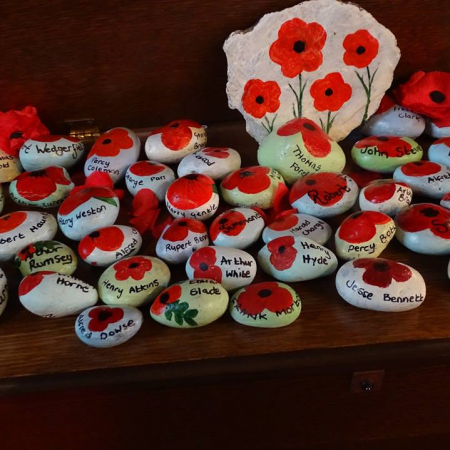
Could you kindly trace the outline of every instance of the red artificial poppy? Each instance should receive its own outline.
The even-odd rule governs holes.
[[[233,172],[224,178],[222,182],[222,187],[228,190],[232,190],[237,188],[240,192],[247,194],[255,194],[260,193],[269,188],[271,184],[271,180],[268,175],[270,172],[270,168],[261,166],[253,166],[242,168]]]
[[[405,183],[397,181],[382,181],[371,184],[367,187],[364,192],[364,197],[369,201],[376,204],[383,203],[391,199],[394,195],[397,190],[397,186],[400,185],[409,188],[409,186]]]
[[[211,279],[221,283],[222,279],[222,271],[219,266],[215,265],[216,261],[216,252],[214,248],[210,247],[204,247],[195,251],[190,258],[189,262],[190,266],[194,269],[194,278],[202,278]]]
[[[439,139],[434,142],[433,145],[438,145],[443,144],[450,148],[450,137],[446,137]]]
[[[105,202],[113,206],[118,207],[117,198],[116,194],[111,189],[100,187],[91,187],[77,192],[69,196],[61,205],[58,212],[61,215],[67,215],[71,213],[76,209],[88,201],[92,198]]]
[[[369,241],[376,235],[376,225],[380,225],[392,222],[392,219],[388,216],[386,214],[374,211],[361,211],[353,214],[346,218],[342,223],[338,231],[339,238],[349,243],[357,244]]]
[[[52,274],[56,272],[46,271],[39,271],[41,272],[36,272],[26,276],[21,282],[19,286],[18,293],[20,297],[26,295],[41,283],[45,275]]]
[[[131,173],[137,176],[143,177],[148,176],[152,176],[161,172],[165,170],[166,166],[162,164],[148,161],[140,161],[133,164],[129,169]]]
[[[166,305],[171,304],[179,300],[182,293],[182,288],[177,284],[168,288],[161,292],[155,300],[152,305],[150,309],[152,314],[160,315],[166,310]]]
[[[419,161],[415,162],[412,162],[402,165],[401,168],[402,173],[408,176],[415,177],[419,177],[432,175],[437,173],[441,171],[442,167],[440,164],[429,161]]]
[[[379,258],[374,259],[372,258],[362,258],[353,262],[354,267],[365,269],[363,276],[364,283],[382,288],[387,288],[391,283],[393,279],[398,282],[406,282],[411,278],[412,274],[411,270],[405,265],[400,263]]]
[[[379,44],[378,40],[371,35],[367,30],[359,30],[354,33],[346,36],[343,42],[343,46],[345,50],[343,58],[346,65],[354,66],[358,68],[364,68],[368,66],[378,54]]]
[[[235,236],[239,235],[246,226],[246,218],[243,214],[238,211],[231,210],[223,213],[215,219],[211,225],[210,230],[210,235],[212,240],[215,241],[220,233],[228,236]]]
[[[411,144],[401,138],[392,136],[372,136],[362,139],[355,143],[355,148],[362,149],[371,148],[375,147],[383,156],[395,158],[407,153],[412,148]]]
[[[448,119],[450,116],[450,73],[442,72],[430,72],[426,73],[421,71],[412,75],[407,82],[399,86],[395,92],[397,99],[401,105],[416,113],[425,115],[435,119]]]
[[[435,235],[444,239],[450,239],[450,211],[440,206],[429,203],[422,203],[413,205],[399,212],[396,217],[396,222],[401,229],[407,232],[418,232],[428,229]]]
[[[279,313],[291,307],[293,303],[293,298],[291,293],[286,289],[280,286],[275,282],[263,282],[247,286],[244,290],[236,299],[239,310],[248,315],[256,315],[262,313],[265,309],[273,313]]]
[[[13,230],[21,225],[25,221],[27,217],[27,213],[22,211],[17,211],[0,217],[0,233],[7,233]]]
[[[149,134],[151,135],[161,134],[161,142],[169,149],[175,151],[182,150],[190,143],[193,133],[191,128],[195,128],[199,129],[203,127],[197,122],[190,120],[177,120],[171,122],[163,127],[156,129]]]
[[[321,51],[324,47],[327,35],[325,29],[319,24],[315,22],[311,23],[307,23],[300,19],[294,18],[284,23],[280,28],[278,32],[278,39],[270,46],[269,55],[271,60],[281,66],[281,70],[284,76],[291,78],[295,77],[304,71],[310,72],[317,70],[322,63],[323,59]]]
[[[290,229],[298,224],[298,218],[295,214],[291,214],[291,215],[284,216],[276,220],[270,224],[269,224],[268,228],[275,231],[284,231]]]
[[[352,94],[352,89],[350,85],[345,82],[341,74],[336,72],[327,75],[322,79],[318,79],[311,85],[310,93],[314,100],[314,107],[319,111],[338,111],[343,105],[343,104],[349,100]]]
[[[225,159],[229,157],[230,156],[229,149],[227,148],[220,148],[208,147],[201,151],[206,155],[212,157],[221,159]]]
[[[99,306],[89,311],[88,315],[91,319],[87,326],[90,331],[97,332],[102,332],[107,329],[110,324],[116,323],[123,319],[124,315],[123,309],[119,307],[111,307]]]
[[[122,230],[116,226],[110,226],[92,232],[83,238],[80,242],[78,248],[79,253],[82,258],[85,259],[96,249],[108,252],[115,251],[121,247],[125,239],[125,236]]]
[[[66,135],[44,135],[42,136],[34,137],[33,140],[44,143],[55,142],[59,140],[64,139],[74,143],[79,143],[80,141],[79,139]]]
[[[259,79],[251,79],[246,83],[242,97],[242,104],[245,111],[253,117],[260,119],[268,113],[273,113],[277,111],[280,105],[279,98],[281,94],[281,90],[278,84],[273,81],[264,82]]]
[[[131,277],[132,278],[137,281],[142,280],[146,272],[150,271],[152,268],[152,263],[150,259],[140,256],[134,256],[125,259],[115,264],[113,267],[115,271],[115,276],[116,280],[120,281],[124,281]]]
[[[268,249],[271,254],[270,257],[270,261],[273,266],[276,270],[282,271],[291,268],[296,258],[297,250],[293,247],[295,242],[294,237],[290,236],[285,236],[274,239],[267,244]]]
[[[348,173],[349,177],[353,179],[360,188],[366,187],[368,185],[373,181],[376,180],[383,178],[382,174],[377,173],[368,171],[366,170],[359,170],[359,171]]]
[[[20,261],[24,261],[32,257],[32,255],[36,252],[36,248],[34,244],[29,244],[29,245],[20,250],[17,255]]]
[[[188,236],[189,232],[197,233],[199,234],[207,232],[206,226],[201,222],[197,220],[193,219],[184,218],[174,220],[163,233],[162,238],[171,242],[184,241]]]
[[[297,118],[288,122],[277,130],[277,134],[280,136],[290,136],[301,132],[303,143],[307,151],[313,156],[317,158],[325,158],[331,151],[331,139],[316,123],[309,119],[303,118]]]
[[[94,155],[101,157],[113,157],[119,155],[120,151],[129,149],[133,147],[133,140],[130,136],[127,130],[121,128],[117,128],[109,131],[101,135],[96,141],[88,155],[87,158],[89,158]]]
[[[381,101],[377,111],[376,110],[375,115],[379,115],[382,114],[390,109],[395,106],[395,102],[391,99],[391,97],[386,94],[387,95],[384,95]]]
[[[167,199],[173,207],[183,210],[195,209],[210,201],[215,191],[215,187],[214,180],[208,176],[201,174],[188,174],[174,181],[169,187],[166,194]]]

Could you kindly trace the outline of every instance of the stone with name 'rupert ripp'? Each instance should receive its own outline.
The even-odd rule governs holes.
[[[450,167],[450,137],[446,137],[435,141],[428,149],[428,158],[430,161],[445,165],[445,166]]]
[[[0,267],[0,316],[1,316],[5,309],[8,301],[8,285],[6,277],[2,269]]]
[[[22,171],[22,166],[19,159],[5,152],[0,148],[0,183],[6,183],[11,181],[17,177]]]

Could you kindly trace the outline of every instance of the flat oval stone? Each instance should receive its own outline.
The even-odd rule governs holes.
[[[142,189],[150,189],[156,196],[160,202],[164,201],[166,192],[171,183],[175,180],[175,175],[173,170],[164,164],[148,161],[140,161],[133,164],[127,169],[125,177],[126,185],[129,192],[134,196]]]
[[[175,328],[191,328],[205,326],[219,319],[226,311],[228,307],[229,296],[227,291],[216,281],[209,279],[196,279],[182,282],[171,286],[160,293],[153,303],[150,309],[150,314],[153,319],[164,325]]]
[[[15,257],[14,264],[20,271],[23,276],[42,271],[51,271],[66,275],[72,275],[75,271],[77,267],[77,256],[71,248],[61,242],[49,240],[34,242],[22,248]]]
[[[5,183],[9,182],[13,180],[20,174],[22,170],[22,166],[19,159],[7,153],[0,149],[0,183]]]
[[[173,182],[167,190],[165,200],[167,209],[174,218],[188,218],[203,221],[208,219],[214,215],[218,208],[219,202],[219,197],[215,183],[210,177],[199,174],[191,174],[180,178]]]
[[[355,163],[363,169],[380,173],[392,173],[399,167],[404,164],[421,160],[423,156],[423,149],[419,144],[410,138],[405,137],[387,136],[371,136],[356,142],[352,149],[351,154]]]
[[[0,316],[1,316],[5,309],[8,301],[8,285],[6,277],[2,269],[0,267]]]
[[[423,278],[419,272],[406,264],[379,258],[365,258],[354,261],[349,261],[340,268],[336,276],[336,287],[339,294],[347,303],[359,308],[387,312],[399,312],[411,310],[421,305],[426,296],[426,286]]]
[[[340,172],[344,169],[346,160],[345,155],[341,147],[314,122],[306,118],[298,118],[290,121],[271,133],[263,139],[258,150],[258,163],[263,166],[267,166],[277,170],[290,185],[302,177],[311,173],[334,171]]]
[[[0,261],[7,261],[13,258],[20,249],[34,242],[44,240],[52,240],[56,234],[58,226],[55,217],[49,213],[32,211],[16,211],[0,217]]]
[[[415,252],[424,254],[435,255],[450,254],[450,211],[440,206],[429,203],[413,204],[396,215],[395,220],[397,228],[396,237],[405,247]]]
[[[187,155],[195,152],[205,147],[207,139],[206,129],[196,122],[191,120],[175,120],[162,127],[151,132],[146,141],[145,146],[145,152],[149,160],[170,164],[179,162]]]
[[[259,238],[264,228],[264,220],[258,212],[249,208],[235,208],[224,212],[214,219],[210,227],[209,232],[214,245],[218,246],[231,247],[239,249],[244,249],[249,247],[255,243]]]
[[[450,169],[443,165],[429,161],[422,161],[414,163],[409,163],[402,166],[395,170],[393,177],[396,180],[404,182],[408,184],[415,194],[437,199],[441,199],[446,193],[450,192]]]
[[[223,199],[230,205],[250,208],[254,207],[258,207],[262,209],[267,209],[273,207],[275,196],[278,190],[283,187],[285,183],[282,177],[277,171],[268,167],[254,166],[243,168],[233,172],[223,179],[220,187]]]
[[[108,348],[120,345],[128,341],[140,330],[143,320],[143,314],[137,309],[130,306],[107,306],[103,305],[86,309],[78,316],[75,322],[75,332],[79,339],[84,343],[90,346],[100,348]]]
[[[359,200],[360,209],[364,211],[377,211],[391,216],[395,216],[401,210],[409,206],[412,200],[413,192],[411,188],[404,182],[393,180],[378,180],[371,183],[360,191]]]
[[[450,166],[450,137],[446,137],[435,141],[428,149],[428,158],[430,161],[442,164],[448,167]]]
[[[352,208],[358,197],[358,187],[354,180],[347,175],[333,172],[325,172],[321,173],[308,175],[299,180],[293,185],[289,196],[289,200],[293,208],[295,208],[301,213],[308,214],[320,218],[325,218],[335,216],[343,213]]]
[[[154,257],[140,255],[136,255],[122,259],[106,269],[101,276],[98,282],[98,287],[99,295],[102,301],[107,304],[118,305],[124,305],[138,307],[152,301],[164,288],[168,286],[170,279],[170,271],[167,265],[159,259]]]
[[[283,283],[273,282],[263,282],[250,285],[240,290],[233,295],[230,302],[230,314],[235,321],[241,324],[253,327],[268,328],[280,328],[291,324],[299,317],[301,310],[301,301],[299,295],[289,286]]]
[[[428,118],[426,126],[426,133],[430,136],[436,139],[444,138],[446,137],[450,137],[450,124],[449,120],[440,122],[441,121],[434,121]]]
[[[2,213],[4,206],[5,200],[3,192],[3,189],[0,183],[0,214]]]
[[[86,177],[97,171],[107,173],[112,179],[114,183],[123,178],[128,167],[137,161],[139,157],[141,144],[139,138],[132,130],[122,127],[118,127],[109,130],[101,135],[94,144],[87,157],[84,168],[84,172]]]
[[[66,169],[59,167],[53,166],[45,169],[23,173],[10,183],[9,190],[10,195],[13,201],[22,206],[31,206],[45,208],[53,208],[59,206],[68,195],[74,186]]]
[[[189,279],[205,278],[214,280],[220,283],[227,291],[237,289],[251,284],[256,275],[257,269],[257,265],[255,259],[248,253],[242,250],[227,247],[213,246],[209,246],[196,250],[186,263],[186,273]]]
[[[322,220],[307,214],[291,214],[282,217],[269,224],[263,231],[262,238],[266,244],[276,238],[286,236],[293,236],[306,237],[322,245],[324,245],[329,239],[332,233],[332,229],[327,223]]]
[[[53,166],[59,166],[68,169],[75,165],[84,154],[85,149],[83,143],[76,138],[70,136],[54,135],[50,135],[27,140],[20,149],[19,157],[25,171],[34,171],[44,169]]]
[[[333,252],[310,239],[302,237],[285,236],[272,240],[259,251],[257,259],[259,264],[264,272],[278,280],[288,282],[296,282],[314,279],[332,274],[336,270],[338,262],[336,257]]]
[[[117,218],[119,213],[119,200],[115,193],[110,189],[102,187],[89,187],[69,196],[61,205],[58,211],[58,222],[61,230],[67,238],[74,240],[80,240],[85,236],[93,231],[106,226],[113,225]]]
[[[96,304],[98,297],[96,289],[90,285],[82,281],[70,276],[48,271],[36,272],[26,276],[20,283],[18,292],[20,301],[25,308],[34,314],[47,318],[57,318],[71,315],[78,314],[85,309]]]
[[[223,178],[233,171],[238,170],[241,166],[241,158],[239,154],[236,150],[229,148],[224,148],[206,147],[206,148],[184,157],[178,167],[177,172],[179,177],[193,173],[199,173],[209,176],[215,180],[219,180]]]
[[[112,226],[100,228],[90,233],[81,239],[78,246],[78,251],[82,259],[90,265],[102,267],[108,266],[126,257],[135,255],[140,249],[142,245],[142,238],[139,232],[133,227],[118,225],[112,225]]]
[[[157,242],[156,247],[156,255],[167,263],[176,264],[185,263],[195,250],[209,245],[209,239],[206,226],[198,220],[192,219],[177,219],[167,225]]]

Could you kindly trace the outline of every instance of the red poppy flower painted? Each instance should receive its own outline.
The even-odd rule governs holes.
[[[268,243],[267,247],[270,253],[270,262],[276,270],[281,271],[291,268],[295,260],[297,255],[297,251],[294,247],[295,239],[291,236],[286,236],[284,237],[276,238]]]
[[[336,72],[327,75],[322,79],[317,79],[311,86],[310,93],[314,100],[314,107],[319,111],[330,111],[334,112],[339,110],[351,97],[352,93],[352,89],[350,85],[345,82],[341,74]]]
[[[134,142],[127,130],[122,128],[115,128],[103,134],[98,138],[88,155],[87,159],[95,155],[101,157],[116,157],[123,150],[127,150],[133,148]]]
[[[200,129],[203,127],[198,123],[191,120],[175,120],[162,127],[151,132],[150,136],[161,134],[161,140],[165,147],[171,150],[176,151],[184,149],[190,142],[193,135],[192,128]]]
[[[122,245],[125,239],[125,236],[122,230],[116,226],[110,226],[92,232],[81,240],[79,244],[78,249],[80,256],[85,260],[96,248],[102,251],[111,252],[118,250]]]
[[[55,142],[63,139],[69,141],[69,142],[78,143],[80,142],[80,140],[74,137],[72,137],[68,135],[41,135],[33,138],[34,141],[46,143]]]
[[[202,150],[202,153],[208,156],[220,159],[226,159],[230,157],[229,149],[227,148],[223,148],[209,147]]]
[[[129,169],[132,174],[142,177],[151,176],[158,174],[166,169],[165,165],[149,161],[140,161],[133,164]]]
[[[198,208],[210,201],[215,192],[215,184],[213,179],[205,175],[199,174],[190,174],[182,177],[173,182],[169,187],[166,194],[166,198],[170,205],[181,210],[186,210]]]
[[[378,40],[372,36],[370,32],[366,30],[359,30],[354,33],[346,36],[343,42],[343,46],[345,50],[343,57],[345,64],[359,68],[365,68],[373,61],[378,54],[379,46]]]
[[[259,79],[252,79],[247,82],[244,88],[244,92],[242,96],[242,105],[245,111],[252,116],[259,119],[263,118],[268,113],[275,113],[278,109],[280,105],[279,98],[281,94],[281,90],[277,83],[273,81],[264,82]]]
[[[222,182],[222,188],[229,190],[237,189],[241,192],[247,194],[257,194],[264,191],[269,188],[271,184],[271,178],[267,175],[271,172],[269,167],[253,166],[240,169],[229,174]]]
[[[131,278],[137,281],[142,280],[147,272],[151,271],[152,267],[152,263],[150,259],[140,256],[133,256],[135,257],[130,257],[118,262],[113,266],[115,273],[115,278],[119,281],[124,281]]]
[[[222,279],[222,271],[219,266],[215,265],[216,261],[216,252],[214,248],[210,247],[205,247],[197,250],[193,253],[189,260],[189,265],[194,269],[193,278],[202,278],[211,279],[221,283]]]
[[[434,142],[433,145],[438,145],[443,144],[450,148],[450,137],[446,137],[439,139]]]
[[[351,244],[360,244],[369,241],[374,238],[377,232],[377,225],[383,225],[393,221],[391,218],[385,214],[373,211],[361,211],[351,215],[344,220],[339,228],[338,233],[339,238]]]
[[[155,300],[152,305],[150,309],[152,314],[159,315],[163,314],[165,310],[167,305],[171,304],[179,300],[182,294],[182,289],[180,285],[176,284],[168,288],[161,292]]]
[[[19,254],[18,252],[18,257],[20,261],[24,261],[32,257],[32,256],[36,251],[36,246],[35,248],[34,244],[29,244],[29,245],[20,250]]]
[[[378,204],[383,203],[393,198],[399,186],[405,187],[409,189],[409,186],[405,183],[398,181],[393,182],[391,181],[382,181],[371,184],[364,191],[364,197],[372,203]]]
[[[87,202],[92,198],[99,200],[114,206],[118,207],[117,197],[115,193],[111,189],[100,187],[92,187],[79,191],[74,194],[70,195],[61,205],[59,209],[58,214],[63,216],[68,215]]]
[[[174,221],[167,227],[162,236],[162,239],[173,242],[183,241],[188,238],[189,232],[200,234],[205,234],[207,231],[206,226],[201,222],[197,220],[184,218],[182,219],[178,219]]]
[[[55,272],[47,271],[42,271],[40,272],[36,272],[26,276],[20,283],[18,293],[20,297],[28,294],[34,289],[42,282],[46,275],[52,274]]]
[[[88,314],[90,320],[88,324],[88,329],[93,332],[102,332],[106,330],[110,324],[116,323],[123,319],[124,315],[124,312],[122,308],[118,307],[110,308],[112,307],[103,307],[99,306],[90,310]]]
[[[297,225],[299,220],[297,216],[295,214],[291,214],[280,218],[268,225],[268,228],[275,231],[283,231],[288,230],[292,228]]]
[[[422,177],[436,174],[442,170],[442,165],[429,161],[418,161],[416,162],[412,162],[402,165],[400,169],[402,173],[408,176],[415,177]]]
[[[375,286],[381,288],[386,288],[390,286],[393,280],[399,283],[408,281],[412,276],[412,272],[406,265],[392,261],[385,260],[383,259],[363,258],[353,262],[353,266],[356,268],[365,269],[362,277],[363,281],[369,285]]]
[[[243,231],[246,226],[246,218],[243,214],[238,211],[230,210],[222,214],[213,221],[210,228],[209,232],[212,240],[214,241],[218,238],[219,234],[224,234],[228,236],[237,236]]]
[[[27,213],[22,211],[17,211],[0,217],[0,233],[7,233],[15,229],[21,225],[27,218]]]
[[[401,138],[397,137],[389,136],[373,136],[362,139],[355,143],[354,147],[358,149],[375,148],[381,153],[381,156],[385,157],[396,158],[404,154],[407,155],[410,151],[412,147],[411,144]]]

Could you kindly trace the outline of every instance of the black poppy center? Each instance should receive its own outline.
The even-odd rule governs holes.
[[[375,262],[373,265],[373,269],[376,271],[380,272],[384,272],[389,271],[390,267],[389,266],[386,262]]]
[[[20,254],[24,255],[28,253],[29,249],[29,247],[27,247],[23,249],[20,251]]]
[[[23,133],[20,131],[16,131],[14,132],[10,135],[10,139],[19,139],[23,137]]]
[[[214,153],[221,153],[222,151],[223,150],[217,149],[212,152]]]
[[[43,168],[43,170],[37,170],[30,173],[31,178],[32,177],[37,177],[35,178],[46,176],[46,172]]]
[[[163,293],[160,297],[160,303],[165,304],[167,303],[170,297],[168,293]]]
[[[363,46],[358,46],[356,50],[356,53],[359,55],[361,55],[365,53],[366,51],[365,47]]]
[[[188,174],[190,175],[186,175],[185,178],[189,180],[197,180],[198,176],[197,174]]]
[[[178,226],[182,226],[183,227],[187,225],[187,222],[185,221],[180,221],[179,223],[178,221]]]
[[[383,141],[384,142],[389,140],[389,138],[384,136],[380,136],[382,137],[378,137],[379,142],[380,141]]]
[[[199,266],[200,270],[203,271],[207,271],[208,269],[208,265],[206,263],[202,262]]]
[[[329,96],[333,95],[333,90],[331,88],[327,88],[329,89],[326,89],[325,94],[325,96]]]
[[[431,100],[436,103],[442,103],[445,101],[446,97],[442,92],[436,90],[431,92],[430,91],[429,97],[430,95]]]
[[[305,49],[306,45],[304,41],[303,41],[300,40],[295,42],[293,48],[294,52],[298,53],[302,53]]]
[[[101,310],[99,314],[98,315],[98,321],[102,322],[107,320],[113,315],[111,311],[107,310]]]
[[[413,164],[416,166],[421,166],[424,164],[421,162],[414,162]]]
[[[263,96],[259,95],[260,96],[257,96],[255,100],[256,102],[256,103],[260,104],[260,105],[264,103],[264,99]]]
[[[309,179],[305,181],[305,184],[309,186],[315,185],[316,183],[316,181],[312,179]]]
[[[218,223],[220,224],[224,224],[228,222],[228,218],[223,218],[221,219],[220,219]]]
[[[270,296],[272,293],[273,292],[269,289],[263,289],[258,292],[258,296],[262,298],[266,298]]]
[[[241,178],[245,178],[248,177],[253,176],[253,172],[247,171],[243,171],[245,172],[241,172],[240,176]]]
[[[90,232],[89,237],[94,239],[100,237],[100,233],[99,231],[95,231],[91,233]]]
[[[303,126],[305,128],[311,131],[315,131],[317,129],[314,126],[314,125],[308,123],[304,123]]]
[[[107,145],[111,143],[113,141],[109,138],[105,139],[104,139],[102,143],[103,145]]]
[[[285,246],[280,246],[279,249],[279,253],[282,254],[285,252],[286,248]]]
[[[439,215],[439,211],[438,211],[433,208],[429,207],[430,208],[426,208],[420,211],[420,213],[426,217],[430,217],[429,218],[438,216]]]
[[[133,269],[139,267],[139,263],[135,262],[134,262],[129,265],[129,269]]]
[[[172,128],[178,128],[179,127],[179,123],[177,122],[169,126]]]

